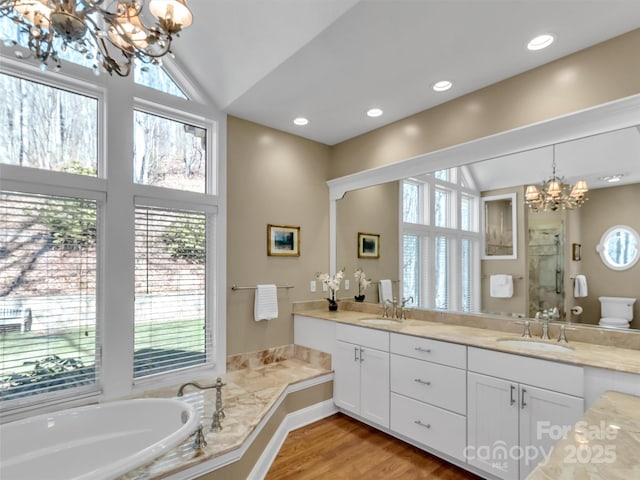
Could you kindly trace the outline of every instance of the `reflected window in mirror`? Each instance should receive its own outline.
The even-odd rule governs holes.
[[[414,305],[425,308],[452,309],[469,312],[478,311],[480,300],[480,243],[479,220],[480,196],[468,169],[463,167],[442,170],[403,181],[401,194],[403,215],[400,227],[402,234],[402,296],[414,298]]]
[[[640,256],[640,252],[638,248],[640,242],[640,238],[637,232],[631,227],[624,225],[618,225],[608,229],[603,235],[596,249],[605,265],[612,270],[627,270],[636,264]]]

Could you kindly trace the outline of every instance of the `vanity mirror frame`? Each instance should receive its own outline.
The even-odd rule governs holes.
[[[481,219],[482,260],[502,260],[517,259],[517,206],[516,201],[517,195],[514,193],[481,197],[481,207],[480,211]],[[507,243],[499,246],[511,251],[511,253],[502,254],[498,253],[494,254],[488,252],[488,248],[491,243],[488,237],[493,237],[500,238],[501,244],[504,239],[508,239]],[[500,225],[494,225],[493,220],[496,213],[506,213],[507,219],[501,214]],[[508,212],[497,212],[501,204],[506,204],[508,199]],[[510,220],[510,232],[505,226],[508,222],[505,220]],[[494,211],[492,216],[489,212],[490,209]]]
[[[640,94],[576,112],[449,147],[334,179],[328,181],[329,193],[330,271],[335,274],[337,259],[337,203],[347,192],[395,181],[438,170],[461,166],[494,158],[530,150],[635,126],[640,124]]]

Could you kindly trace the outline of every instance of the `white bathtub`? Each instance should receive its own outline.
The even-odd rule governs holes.
[[[45,414],[13,422],[0,426],[0,480],[91,480],[112,479],[150,461],[178,445],[198,428],[199,416],[192,405],[174,399],[134,399],[76,408],[51,414]]]

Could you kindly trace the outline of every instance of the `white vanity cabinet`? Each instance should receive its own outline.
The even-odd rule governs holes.
[[[337,406],[366,420],[385,428],[389,428],[389,333],[372,329],[339,324],[336,327],[336,340],[333,351],[334,385],[334,401]]]
[[[472,465],[505,480],[524,479],[559,439],[562,429],[571,427],[584,413],[584,373],[581,367],[504,353],[468,347],[468,363],[467,462]]]
[[[445,342],[392,333],[390,338],[391,392],[391,414],[390,427],[392,431],[426,447],[464,462],[464,452],[466,444],[466,362],[466,347]]]

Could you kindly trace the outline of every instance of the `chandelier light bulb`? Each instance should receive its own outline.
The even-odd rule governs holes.
[[[529,209],[533,212],[556,211],[560,209],[574,209],[582,206],[587,199],[588,186],[585,180],[578,180],[574,186],[564,183],[563,178],[556,176],[555,146],[554,144],[553,151],[552,176],[539,186],[531,185],[526,186],[525,193],[525,202]]]

